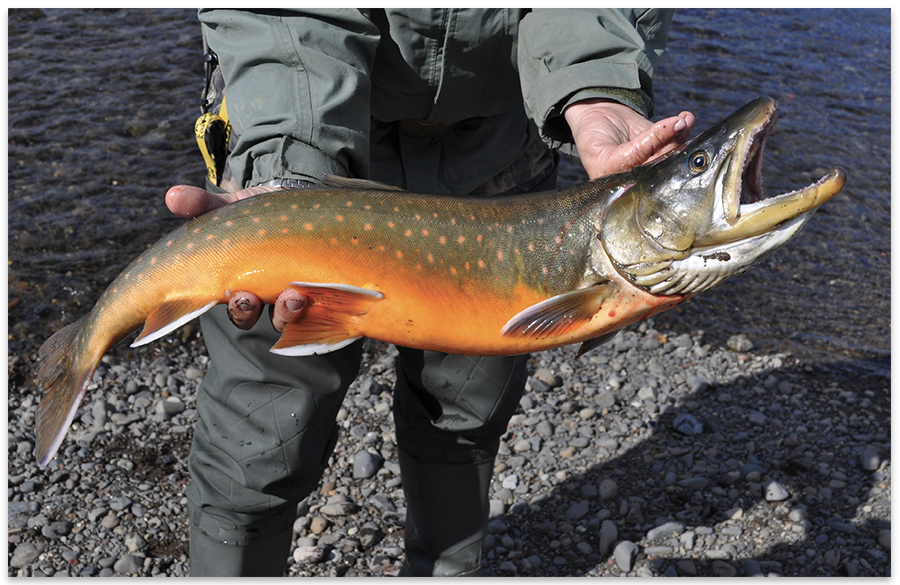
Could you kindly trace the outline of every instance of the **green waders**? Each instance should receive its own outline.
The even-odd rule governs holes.
[[[190,518],[191,576],[283,576],[289,550],[296,505],[316,488],[337,440],[336,413],[361,364],[361,341],[331,354],[299,358],[279,356],[268,351],[278,338],[265,314],[251,331],[242,331],[231,324],[222,305],[201,316],[201,324],[212,364],[198,391],[198,418],[189,460],[191,482],[186,490]],[[527,356],[480,358],[401,348],[393,400],[399,462],[407,505],[405,574],[416,576],[480,575],[481,547],[488,519],[490,482],[499,441],[524,391]],[[486,192],[552,189],[556,179],[556,156],[538,144],[504,173],[485,184]]]
[[[287,562],[296,505],[317,486],[337,438],[335,418],[346,391],[358,371],[361,355],[361,341],[335,353],[305,358],[288,358],[267,352],[278,336],[264,317],[250,332],[232,326],[221,306],[201,318],[205,339],[213,360],[197,395],[199,417],[189,459],[191,482],[188,488],[192,576],[282,576]],[[400,466],[407,503],[407,571],[413,575],[477,575],[488,510],[488,491],[499,440],[524,390],[526,357],[476,358],[401,348],[394,402]]]

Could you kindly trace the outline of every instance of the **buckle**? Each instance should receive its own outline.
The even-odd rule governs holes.
[[[223,173],[228,152],[228,144],[231,132],[231,125],[227,117],[226,105],[223,98],[222,107],[218,113],[205,113],[198,118],[195,124],[195,137],[207,168],[207,177],[211,184],[218,186]]]

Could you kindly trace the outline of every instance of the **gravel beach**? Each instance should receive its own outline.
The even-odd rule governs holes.
[[[775,576],[885,576],[890,574],[890,378],[857,374],[826,364],[805,364],[788,354],[758,355],[747,337],[733,336],[723,348],[704,343],[702,332],[657,331],[652,320],[624,330],[613,341],[575,361],[575,346],[533,355],[527,392],[503,439],[491,489],[491,518],[483,554],[484,575],[525,576]],[[8,490],[9,576],[183,576],[189,573],[184,487],[188,480],[186,460],[196,414],[194,394],[209,362],[197,326],[192,324],[152,347],[131,350],[123,344],[105,357],[57,458],[43,471],[34,461],[34,420],[40,395],[35,392],[33,355],[9,356]],[[397,576],[403,557],[404,502],[391,420],[391,395],[396,349],[369,340],[363,367],[338,416],[343,433],[319,489],[299,506],[291,555],[285,562],[287,576]]]

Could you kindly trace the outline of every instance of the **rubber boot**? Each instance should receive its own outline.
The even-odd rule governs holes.
[[[399,460],[407,506],[405,539],[406,559],[402,574],[406,576],[480,576],[482,545],[489,513],[489,488],[493,472],[493,458],[477,463],[454,464],[448,463],[425,463],[399,451]]]
[[[190,577],[280,577],[284,576],[292,538],[292,528],[288,528],[265,540],[255,540],[240,546],[234,546],[213,538],[192,525],[190,529]]]

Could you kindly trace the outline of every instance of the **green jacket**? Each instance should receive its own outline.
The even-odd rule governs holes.
[[[316,179],[326,174],[372,178],[420,191],[467,193],[518,160],[539,136],[549,146],[574,154],[573,139],[561,114],[567,104],[590,97],[613,98],[649,117],[653,110],[651,79],[664,49],[672,10],[364,9],[242,11],[201,9],[199,16],[208,45],[218,55],[226,86],[227,111],[237,138],[231,143],[230,168],[238,184],[248,186],[276,178]],[[433,136],[411,136],[396,129],[403,119],[454,125]]]

